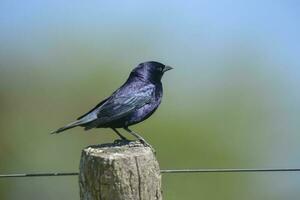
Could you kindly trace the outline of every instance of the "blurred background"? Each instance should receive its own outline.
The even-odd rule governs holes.
[[[110,142],[117,138],[110,129],[98,129],[87,132],[77,128],[60,135],[49,135],[51,131],[73,120],[97,104],[100,100],[109,95],[125,81],[130,71],[140,62],[151,60],[159,61],[176,68],[165,75],[163,82],[165,95],[160,109],[147,121],[132,128],[142,134],[155,148],[162,169],[197,168],[235,168],[300,167],[300,122],[299,118],[300,112],[300,69],[299,65],[300,39],[300,2],[291,0],[283,1],[157,1],[57,1],[32,1],[0,0],[0,120],[1,133],[0,142],[0,173],[61,172],[78,171],[81,150],[88,145]],[[222,200],[289,200],[300,199],[300,173],[197,174],[173,174],[163,175],[163,191],[165,200],[197,199]],[[79,189],[76,177],[0,179],[0,199],[8,200],[25,199],[72,199],[79,200]]]

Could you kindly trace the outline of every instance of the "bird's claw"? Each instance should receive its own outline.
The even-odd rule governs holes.
[[[126,139],[116,139],[115,141],[114,139],[114,144],[122,144],[127,143],[125,144],[132,142],[130,140]]]
[[[152,146],[143,139],[139,139],[139,140],[144,146],[145,147],[149,147],[155,155],[156,153],[156,152]]]

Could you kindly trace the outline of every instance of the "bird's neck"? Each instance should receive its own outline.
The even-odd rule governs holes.
[[[128,79],[127,81],[129,82],[136,81],[140,81],[151,84],[158,85],[156,84],[161,84],[161,80],[158,80],[150,76],[137,74],[131,74]]]

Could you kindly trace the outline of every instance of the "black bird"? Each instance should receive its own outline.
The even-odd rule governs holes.
[[[149,145],[140,135],[132,131],[128,127],[143,121],[151,116],[160,105],[163,94],[163,90],[161,80],[164,73],[172,68],[161,63],[152,61],[139,64],[130,74],[126,82],[110,96],[102,101],[91,110],[77,119],[77,120],[51,133],[53,134],[58,133],[77,126],[81,126],[88,130],[92,128],[111,128],[122,140],[127,140],[116,128],[122,128],[134,136],[144,144]]]

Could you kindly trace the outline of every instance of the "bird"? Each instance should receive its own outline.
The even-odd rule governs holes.
[[[142,136],[136,132],[132,131],[129,127],[148,119],[157,109],[161,103],[163,95],[163,88],[161,80],[165,72],[166,72],[174,68],[155,61],[149,61],[138,64],[131,72],[128,78],[123,85],[116,90],[111,95],[100,102],[96,106],[73,122],[54,131],[50,134],[57,134],[72,128],[80,126],[87,130],[94,128],[110,128],[123,140],[130,141],[125,137],[116,129],[122,128],[133,136],[146,146],[150,146]]]

